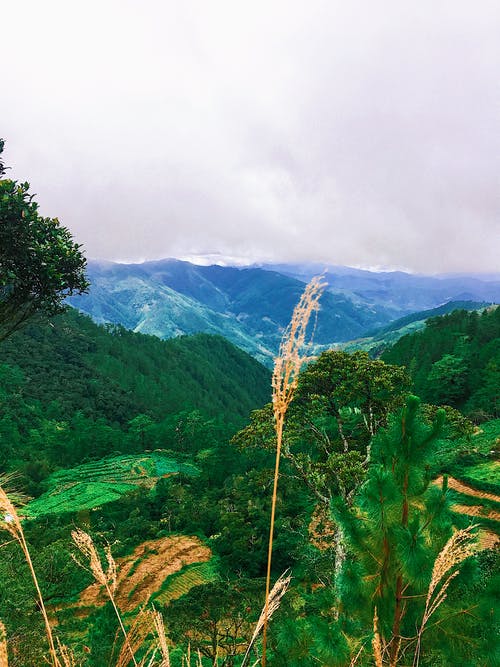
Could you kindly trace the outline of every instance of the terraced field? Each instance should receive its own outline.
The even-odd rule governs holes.
[[[216,568],[210,548],[195,536],[177,535],[141,543],[130,555],[116,560],[118,576],[116,595],[116,602],[122,612],[128,612],[152,600],[165,603],[186,593],[193,587],[213,580],[217,577]],[[94,583],[82,591],[77,602],[57,609],[58,616],[69,614],[84,619],[98,607],[104,605],[108,599],[99,584]]]
[[[485,483],[500,486],[500,461],[492,460],[487,462],[478,464],[474,466],[470,466],[467,470],[467,479],[470,479],[480,485]]]
[[[201,563],[188,566],[178,573],[172,575],[167,578],[161,588],[151,599],[163,605],[167,605],[171,601],[179,598],[190,591],[193,587],[216,580],[219,576],[213,560]]]
[[[463,467],[453,476],[449,476],[448,485],[452,502],[451,509],[458,515],[469,517],[473,521],[481,526],[480,530],[479,543],[482,548],[492,548],[500,543],[500,461],[495,458],[499,443],[500,433],[500,420],[495,420],[484,425],[473,438],[471,442],[475,449],[484,458],[489,457],[483,462]],[[435,480],[435,484],[442,484],[442,476]]]
[[[189,475],[198,475],[198,469],[189,463],[180,463],[164,452],[156,451],[146,454],[110,457],[102,460],[81,465],[70,469],[58,471],[49,477],[47,492],[27,505],[24,513],[29,517],[38,517],[55,513],[73,512],[95,508],[118,499],[124,494],[140,485],[145,486],[153,486],[158,479],[181,473]]]

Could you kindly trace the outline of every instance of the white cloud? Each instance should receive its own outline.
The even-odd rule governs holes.
[[[385,0],[372,3],[335,1],[183,2],[105,0],[84,2],[26,0],[3,7],[2,48],[10,63],[4,66],[0,121],[13,176],[30,181],[45,214],[58,215],[92,256],[127,259],[214,253],[260,259],[306,259],[337,263],[396,266],[432,271],[498,269],[494,234],[498,232],[500,155],[498,119],[498,85],[500,4],[486,0],[474,5],[466,0],[408,3]]]

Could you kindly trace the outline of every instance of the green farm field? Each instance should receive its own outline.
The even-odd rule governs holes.
[[[472,466],[467,469],[468,478],[480,482],[486,482],[492,485],[497,485],[500,492],[500,461],[490,461]]]
[[[117,456],[79,465],[73,468],[57,471],[51,475],[48,481],[48,489],[43,495],[29,503],[25,509],[25,513],[28,517],[37,518],[48,514],[74,512],[92,509],[116,500],[138,486],[152,486],[158,479],[181,473],[188,475],[198,475],[198,470],[194,465],[179,462],[166,452],[156,451],[148,454]]]

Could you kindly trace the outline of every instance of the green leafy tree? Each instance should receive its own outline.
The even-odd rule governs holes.
[[[63,301],[67,296],[84,292],[88,287],[85,272],[86,261],[81,251],[81,246],[74,242],[68,229],[62,226],[56,218],[44,218],[38,214],[38,205],[29,192],[29,184],[0,178],[0,340],[4,339],[36,313],[54,314],[63,310]],[[5,167],[0,160],[0,177],[5,174]],[[5,142],[0,139],[0,156]]]
[[[210,664],[217,664],[221,667],[231,667],[238,664],[251,637],[259,614],[261,599],[261,584],[259,580],[240,579],[235,581],[215,582],[197,586],[177,600],[173,601],[165,610],[165,619],[169,634],[175,643],[186,645],[188,640],[192,650],[199,651],[204,656],[210,659]]]
[[[387,415],[403,403],[405,393],[409,390],[410,380],[404,369],[372,359],[364,352],[349,353],[337,351],[326,351],[301,374],[295,398],[287,414],[284,433],[282,455],[290,463],[295,474],[299,476],[318,500],[328,507],[332,498],[339,495],[347,502],[362,480],[369,457],[371,439],[380,427],[386,425]],[[275,445],[272,405],[252,413],[250,425],[235,436],[232,441],[243,450],[250,448],[272,449]]]
[[[500,307],[493,305],[480,313],[458,310],[444,316],[427,319],[425,329],[403,337],[383,353],[382,359],[388,363],[406,365],[414,383],[414,391],[426,402],[446,403],[461,410],[476,421],[483,421],[498,415],[499,405],[500,369]]]
[[[143,414],[139,414],[129,421],[128,426],[129,438],[131,441],[133,451],[144,451],[146,448],[151,447],[151,433],[154,422],[148,415]]]
[[[427,381],[429,386],[429,393],[433,401],[438,404],[444,404],[455,406],[465,392],[467,377],[467,367],[463,359],[455,355],[445,354],[442,358],[434,363],[428,375]]]

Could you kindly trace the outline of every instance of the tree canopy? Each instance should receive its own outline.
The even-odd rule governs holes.
[[[331,350],[325,352],[301,374],[296,396],[287,414],[282,453],[313,493],[328,506],[332,497],[339,494],[346,500],[359,485],[368,461],[370,441],[379,428],[386,425],[387,415],[401,405],[410,386],[410,378],[402,368],[371,359],[366,352],[349,353]],[[270,405],[252,413],[250,424],[233,438],[233,442],[240,448],[273,448],[275,441],[272,410]]]
[[[0,340],[4,339],[36,313],[54,314],[64,310],[63,301],[67,296],[84,292],[89,287],[85,275],[86,261],[81,251],[81,246],[74,241],[69,230],[61,225],[57,218],[46,218],[39,215],[38,206],[29,190],[30,185],[5,178],[0,178]],[[6,173],[4,165],[0,158],[0,177]],[[3,151],[4,141],[0,139],[0,157]]]
[[[382,359],[389,364],[405,365],[412,378],[415,392],[426,402],[449,405],[462,411],[477,422],[498,417],[500,413],[499,380],[500,356],[500,307],[492,306],[479,313],[457,310],[445,316],[428,319],[424,330],[404,336],[394,346],[383,353]]]

